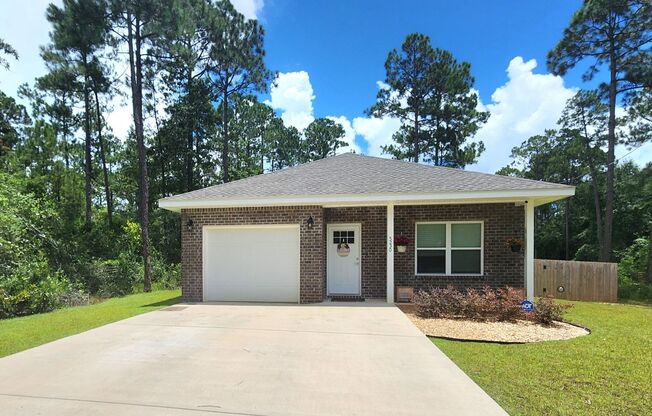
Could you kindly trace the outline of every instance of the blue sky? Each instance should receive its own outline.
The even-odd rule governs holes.
[[[505,69],[510,60],[518,55],[528,59],[535,59],[541,64],[537,72],[545,72],[545,57],[548,50],[555,45],[580,1],[554,0],[542,2],[502,1],[341,1],[327,2],[272,0],[263,8],[261,19],[266,31],[267,62],[271,68],[283,72],[307,70],[320,105],[315,109],[317,117],[339,112],[353,116],[372,104],[377,90],[375,82],[385,78],[384,63],[388,53],[393,48],[399,48],[407,34],[417,32],[429,35],[433,46],[451,51],[457,59],[470,62],[482,100],[486,102],[494,90],[505,82]],[[571,85],[580,85],[578,70],[566,77]],[[331,2],[330,7],[320,7]]]
[[[510,149],[532,135],[542,133],[545,128],[554,128],[565,102],[580,88],[593,87],[581,81],[582,68],[573,70],[563,78],[550,75],[545,66],[546,54],[560,38],[573,13],[581,4],[581,0],[514,1],[378,1],[362,0],[350,1],[332,0],[327,2],[291,0],[233,0],[236,7],[249,18],[257,18],[266,30],[265,43],[268,67],[280,73],[276,85],[264,98],[282,117],[285,123],[301,129],[316,117],[330,117],[344,126],[350,150],[381,156],[380,146],[391,142],[391,136],[398,127],[398,120],[368,118],[363,111],[373,104],[380,82],[385,79],[384,62],[389,51],[400,46],[408,33],[419,32],[429,35],[433,46],[451,51],[457,59],[470,62],[483,109],[489,110],[492,116],[472,140],[482,140],[488,149],[478,163],[467,168],[491,173],[509,163]],[[28,0],[30,7],[14,0],[0,0],[0,36],[17,48],[22,60],[12,63],[11,72],[0,72],[0,89],[13,96],[19,85],[43,74],[45,70],[38,54],[38,46],[47,43],[49,28],[44,16],[48,0]],[[118,98],[107,118],[117,137],[124,136],[132,122],[128,104]],[[652,146],[646,146],[628,156],[641,164],[652,160]],[[617,156],[628,152],[623,146],[617,150]]]

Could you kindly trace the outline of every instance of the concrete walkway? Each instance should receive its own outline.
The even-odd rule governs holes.
[[[286,415],[501,415],[505,412],[411,324],[398,308],[384,304],[362,304],[276,305],[214,304],[178,305],[118,322],[0,359],[0,414],[5,415],[197,415],[208,414],[257,416]]]

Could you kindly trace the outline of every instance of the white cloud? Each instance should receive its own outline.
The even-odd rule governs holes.
[[[314,119],[312,102],[315,98],[308,74],[305,70],[296,72],[279,73],[270,91],[271,99],[266,103],[273,108],[281,111],[281,117],[287,126],[293,126],[301,131],[311,123]]]
[[[356,144],[355,139],[356,135],[356,131],[349,120],[344,116],[328,116],[327,118],[334,121],[342,126],[345,132],[345,135],[342,140],[348,144],[348,146],[337,149],[337,154],[344,153],[353,151],[357,153],[361,153],[360,147]]]
[[[314,115],[313,102],[315,97],[308,73],[304,70],[295,72],[279,73],[270,91],[271,100],[266,101],[273,109],[281,111],[281,117],[285,125],[294,127],[301,131],[307,127],[315,119]],[[327,116],[326,118],[334,121],[342,126],[345,132],[344,140],[349,146],[338,149],[338,153],[348,152],[352,150],[360,154],[361,150],[355,141],[356,132],[349,119],[344,116]]]
[[[381,146],[391,144],[392,142],[392,135],[400,128],[401,124],[400,119],[389,117],[378,118],[372,117],[356,117],[353,121],[353,127],[357,133],[367,142],[367,153],[374,156],[381,156],[388,157],[382,151]]]
[[[518,56],[511,60],[507,69],[508,81],[494,91],[491,97],[491,102],[486,104],[479,103],[479,108],[485,108],[492,113],[487,123],[480,128],[475,138],[484,142],[487,149],[477,164],[468,168],[492,173],[511,162],[509,157],[512,148],[518,145],[531,136],[543,133],[546,129],[555,127],[567,100],[573,96],[578,89],[565,87],[562,78],[551,74],[538,74],[532,73],[538,63],[533,59],[525,62],[522,57]]]
[[[271,88],[271,99],[265,102],[273,108],[281,112],[281,117],[286,125],[302,130],[314,120],[313,100],[316,98],[308,74],[305,70],[296,72],[280,73]],[[343,126],[345,133],[344,141],[350,145],[337,151],[339,153],[353,150],[361,154],[361,149],[354,139],[359,135],[367,142],[367,153],[377,156],[382,156],[381,146],[392,143],[392,135],[400,126],[400,120],[388,117],[381,118],[369,117],[356,117],[351,121],[345,116],[326,116]],[[389,87],[379,80],[376,85],[380,89]]]
[[[241,13],[248,19],[260,19],[260,14],[264,6],[264,0],[231,0],[232,3],[237,10]]]

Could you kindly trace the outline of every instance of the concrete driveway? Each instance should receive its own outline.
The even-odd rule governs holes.
[[[364,304],[276,305],[212,304],[178,305],[111,324],[0,359],[0,414],[5,415],[193,415],[210,414],[233,415],[490,415],[506,414],[501,408],[413,326],[398,308],[384,304]]]

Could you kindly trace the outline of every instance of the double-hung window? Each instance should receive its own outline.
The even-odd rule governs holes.
[[[481,275],[483,271],[483,222],[425,222],[416,224],[416,252],[415,259],[417,275]]]

